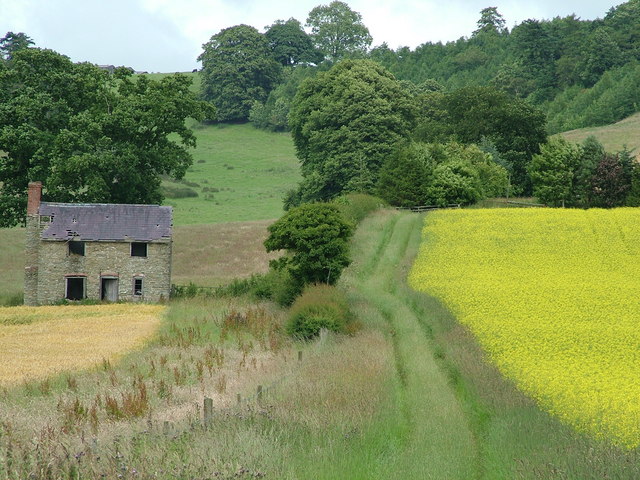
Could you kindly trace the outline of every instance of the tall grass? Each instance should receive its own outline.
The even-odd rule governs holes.
[[[29,383],[0,392],[0,478],[143,478],[262,478],[336,478],[352,464],[364,467],[361,458],[352,463],[352,449],[388,400],[389,390],[379,378],[389,378],[393,365],[387,341],[375,330],[353,337],[329,337],[321,343],[294,345],[283,332],[284,313],[270,304],[257,305],[240,300],[197,298],[172,303],[162,325],[152,342],[143,350],[129,355],[118,362],[104,360],[94,370],[67,374],[50,379],[46,385]],[[203,425],[202,398],[212,397],[216,410],[210,424]],[[259,402],[255,392],[258,384],[265,388]],[[325,465],[330,461],[336,464],[329,469]]]

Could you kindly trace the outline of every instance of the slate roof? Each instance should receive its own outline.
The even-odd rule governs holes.
[[[170,237],[172,228],[172,207],[152,205],[116,204],[74,204],[41,202],[38,213],[42,216],[50,216],[51,220],[48,227],[44,229],[41,235],[42,239],[57,240],[67,240],[74,238],[84,241],[136,241],[147,242]]]

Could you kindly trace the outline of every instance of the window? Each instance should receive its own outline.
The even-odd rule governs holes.
[[[131,256],[140,257],[147,257],[147,243],[137,242],[132,242],[131,245]]]
[[[68,244],[68,249],[69,255],[74,255],[85,256],[85,242],[81,241],[70,241]]]
[[[143,296],[143,278],[134,278],[134,282],[133,293],[134,296]]]
[[[85,277],[66,277],[66,294],[65,298],[69,300],[81,300],[85,298],[85,294],[86,290],[85,285]]]

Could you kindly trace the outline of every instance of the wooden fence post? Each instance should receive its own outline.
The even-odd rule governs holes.
[[[211,398],[205,397],[204,400],[204,406],[203,410],[204,414],[204,422],[205,428],[211,423],[213,416],[213,401]]]
[[[298,353],[298,361],[300,362],[302,361],[302,357],[303,355],[301,350],[299,350]]]
[[[258,403],[262,403],[263,389],[262,385],[258,385],[257,390],[257,399]]]

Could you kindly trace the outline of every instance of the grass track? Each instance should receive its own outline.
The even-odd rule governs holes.
[[[362,250],[356,254],[359,264],[354,265],[352,277],[347,279],[357,303],[368,303],[381,313],[377,326],[389,332],[395,351],[397,374],[397,400],[402,428],[398,429],[400,450],[394,453],[393,469],[369,478],[411,478],[468,479],[477,477],[477,446],[466,415],[446,374],[441,368],[435,356],[435,347],[426,328],[407,300],[404,278],[420,239],[422,216],[387,212],[373,217],[365,227],[359,230],[355,243]]]
[[[386,211],[372,216],[362,223],[355,235],[353,250],[354,263],[345,273],[343,280],[360,315],[370,327],[385,331],[395,350],[396,367],[394,415],[389,414],[384,425],[388,445],[382,451],[386,458],[364,478],[409,478],[506,480],[519,479],[568,479],[579,480],[611,478],[633,480],[640,478],[640,449],[628,451],[579,433],[537,407],[534,401],[520,392],[490,364],[474,338],[436,298],[409,289],[406,285],[407,274],[419,245],[423,216]]]

